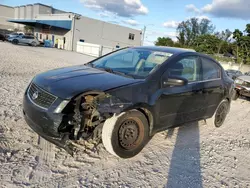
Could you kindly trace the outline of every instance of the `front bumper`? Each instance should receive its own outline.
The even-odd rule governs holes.
[[[58,133],[58,129],[61,123],[63,118],[63,114],[59,114],[53,113],[53,110],[59,105],[62,100],[58,99],[56,99],[60,101],[57,101],[47,110],[40,108],[32,103],[32,102],[27,95],[27,92],[26,92],[23,99],[23,114],[26,122],[31,128],[33,130],[39,135],[48,141],[62,148],[63,148],[71,154],[72,152],[68,147],[66,143],[68,139],[67,135],[62,135]]]
[[[245,86],[238,85],[236,84],[235,90],[241,95],[243,96],[250,97],[250,90],[244,87]]]

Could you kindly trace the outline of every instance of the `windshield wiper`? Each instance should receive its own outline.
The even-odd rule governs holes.
[[[83,65],[93,67],[93,64],[91,63],[87,63]]]
[[[101,67],[103,68],[99,68],[105,70],[107,72],[114,74],[120,75],[131,78],[135,78],[133,76],[123,72],[118,71],[114,71],[114,70],[108,67]]]

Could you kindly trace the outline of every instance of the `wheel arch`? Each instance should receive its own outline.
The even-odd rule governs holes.
[[[139,111],[142,113],[143,113],[146,118],[148,122],[149,127],[149,131],[150,137],[153,131],[154,125],[154,119],[153,115],[151,111],[144,107],[140,107],[140,108],[135,109]]]
[[[136,103],[138,104],[134,104],[127,108],[122,111],[123,112],[129,111],[132,110],[137,110],[141,112],[146,118],[149,126],[149,133],[150,135],[148,136],[151,136],[153,132],[155,123],[155,117],[154,112],[152,107],[145,103]]]

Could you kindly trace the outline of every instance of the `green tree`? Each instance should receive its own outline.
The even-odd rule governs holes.
[[[238,63],[239,61],[239,49],[242,45],[241,44],[241,39],[243,35],[243,34],[239,29],[235,29],[235,31],[233,33],[233,37],[235,40],[237,45],[236,48],[236,57]]]
[[[245,31],[249,37],[250,35],[250,24],[247,24],[246,27]]]
[[[24,27],[25,32],[28,33],[33,33],[34,29],[34,27],[26,25]]]
[[[210,20],[206,19],[202,19],[200,22],[198,18],[192,18],[185,21],[183,21],[178,25],[177,30],[178,35],[177,38],[179,43],[183,45],[190,46],[192,46],[193,43],[196,38],[201,35],[209,34],[213,33],[215,28],[214,25],[212,25]]]
[[[197,52],[200,52],[208,54],[213,54],[217,52],[219,44],[221,43],[221,40],[219,39],[214,35],[209,34],[205,34],[197,37],[194,41],[194,47]]]
[[[173,47],[174,46],[174,42],[171,38],[167,37],[158,37],[156,42],[155,43],[156,46],[168,46]]]
[[[215,35],[217,38],[221,40],[220,44],[219,44],[217,53],[224,53],[229,51],[225,50],[225,46],[229,47],[227,46],[230,46],[227,44],[231,41],[229,41],[231,36],[232,36],[232,32],[228,29],[224,30],[226,31],[218,32],[216,32]]]

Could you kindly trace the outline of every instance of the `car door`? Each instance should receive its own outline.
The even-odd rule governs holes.
[[[224,84],[222,78],[222,70],[220,66],[214,61],[205,57],[201,57],[202,65],[202,73],[203,91],[202,90],[204,101],[204,105],[206,108],[206,114],[205,112],[204,118],[208,118],[212,116],[217,107],[222,100],[224,96]]]
[[[35,42],[35,38],[33,36],[29,36],[29,38],[28,43],[31,44],[33,42]]]
[[[186,122],[192,121],[198,119],[204,115],[203,105],[204,103],[202,95],[203,84],[200,82],[202,78],[201,75],[201,64],[199,56],[187,56],[183,57],[176,61],[171,63],[167,68],[167,69],[163,75],[163,80],[165,76],[166,77],[176,76],[185,78],[188,80],[188,84],[181,86],[166,86],[162,85],[162,94],[160,98],[160,129],[164,129],[168,127],[182,124]]]
[[[26,36],[23,36],[19,35],[18,39],[19,43],[25,43],[26,40]]]

